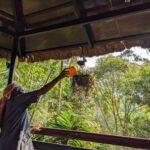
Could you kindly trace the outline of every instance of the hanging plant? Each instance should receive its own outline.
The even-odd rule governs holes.
[[[78,91],[82,93],[84,92],[85,96],[89,96],[89,94],[91,90],[95,84],[95,77],[92,75],[88,73],[81,73],[77,74],[77,75],[73,77],[73,84],[72,82],[73,91],[76,92]]]

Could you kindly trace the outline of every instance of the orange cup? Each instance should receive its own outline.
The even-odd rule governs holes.
[[[69,69],[70,77],[74,77],[77,73],[77,71],[75,67],[73,66],[69,67]]]

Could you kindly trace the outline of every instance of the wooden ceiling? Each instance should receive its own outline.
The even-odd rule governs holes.
[[[141,46],[145,48],[150,48],[150,18],[149,20],[150,12],[150,0],[60,0],[12,0],[7,0],[3,1],[0,1],[0,58],[10,58],[11,53],[15,51],[21,60],[36,61],[40,61],[50,59],[63,59],[75,56],[91,56],[100,55],[116,51],[120,51],[133,46]],[[18,39],[17,46],[13,47],[14,43],[13,42],[16,37]]]

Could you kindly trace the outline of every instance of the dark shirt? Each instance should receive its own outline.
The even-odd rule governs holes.
[[[38,100],[38,97],[36,92],[29,92],[31,93],[27,93],[16,95],[18,96],[13,97],[7,102],[4,115],[3,124],[0,140],[0,150],[23,150],[27,149],[29,150],[33,149],[32,140],[31,141],[30,130],[30,124],[28,115],[28,111],[27,109],[30,105]],[[24,147],[25,144],[26,146],[26,148],[22,148]],[[22,135],[24,136],[21,136]],[[27,146],[28,145],[30,146]]]

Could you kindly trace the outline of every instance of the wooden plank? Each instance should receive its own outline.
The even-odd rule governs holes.
[[[75,131],[66,130],[58,129],[52,129],[39,127],[37,128],[34,127],[32,130],[32,132],[33,134],[44,135],[60,137],[68,138],[73,139],[77,139],[87,141],[101,143],[110,144],[114,145],[130,147],[137,148],[150,149],[150,139],[142,138],[131,137],[123,136],[118,136],[102,134],[92,133],[83,132]]]
[[[74,17],[75,19],[75,13],[73,12],[68,13],[63,15],[60,15],[60,16],[48,19],[42,21],[34,22],[36,23],[31,23],[31,24],[26,22],[25,25],[26,28],[36,28],[42,25],[47,24],[53,24],[55,22],[61,22],[63,20],[73,20]],[[34,12],[30,14],[25,15],[25,19],[29,19],[28,18],[36,16],[42,14],[46,13],[50,13],[58,9],[64,8],[66,7],[73,6],[74,3],[72,1],[59,5],[52,7],[42,10],[35,12]],[[97,9],[97,7],[95,7],[91,9],[92,8],[85,10],[91,12],[91,11],[95,11],[96,8],[96,12],[98,10],[103,10],[103,7],[105,6],[100,7],[99,5]],[[108,9],[108,6],[107,7]]]
[[[0,15],[5,16],[5,17],[10,19],[13,20],[14,20],[14,16],[2,10],[0,10]]]
[[[87,24],[95,21],[106,19],[117,17],[124,15],[128,15],[129,14],[138,12],[142,12],[146,10],[149,10],[150,8],[150,2],[147,2],[147,3],[135,5],[136,6],[131,6],[127,7],[114,10],[112,10],[101,14],[85,17],[87,18],[83,18],[75,19],[75,20],[62,23],[51,25],[46,26],[35,29],[34,29],[20,33],[21,38],[22,37],[31,36],[38,34],[47,32],[55,30],[62,29],[67,27],[71,27],[74,26]]]
[[[2,46],[0,46],[0,49],[4,50],[8,52],[11,52],[12,50],[12,49]]]
[[[146,38],[150,38],[150,32],[146,33],[140,34],[125,36],[123,36],[115,38],[102,40],[95,41],[95,45],[99,45],[108,44],[112,42],[115,42],[124,40],[128,41],[129,40],[142,40]],[[41,54],[45,52],[46,52],[46,53],[50,51],[68,49],[78,48],[82,46],[86,46],[89,44],[86,42],[82,43],[80,43],[69,45],[64,46],[60,47],[55,47],[44,49],[36,49],[32,51],[26,51],[26,54],[32,54],[36,53],[34,54],[38,53],[36,54],[41,53]]]
[[[39,15],[46,13],[50,13],[59,9],[60,9],[72,6],[72,1],[68,1],[70,2],[63,3],[52,7],[37,11],[29,14],[25,15],[25,18],[33,17]]]
[[[34,148],[37,150],[90,150],[88,149],[80,148],[76,147],[63,145],[59,144],[48,143],[36,141],[33,141]]]
[[[26,54],[35,54],[33,53],[37,54],[35,53],[41,53],[41,54],[45,52],[53,51],[58,50],[63,50],[64,48],[64,50],[68,49],[72,48],[70,49],[74,48],[88,45],[88,43],[86,42],[84,43],[80,43],[74,44],[63,46],[49,48],[43,49],[39,49],[31,51],[26,51]]]
[[[0,32],[2,32],[12,36],[15,36],[17,34],[15,32],[10,30],[6,27],[2,26],[0,26]]]
[[[0,21],[2,21],[5,26],[9,27],[11,25],[13,27],[15,27],[15,22],[12,20],[10,20],[2,16],[0,16]]]
[[[33,23],[25,23],[25,27],[29,29],[30,27],[30,29],[35,28],[37,28],[44,25],[45,24],[53,24],[57,22],[61,22],[68,19],[69,20],[73,20],[74,16],[74,15],[73,11],[72,13],[68,13],[60,16],[48,19],[41,21],[40,21]]]
[[[15,23],[13,19],[14,19],[12,15],[2,10],[0,10],[0,20],[2,23],[1,28],[0,26],[0,31],[13,36],[15,35],[15,32],[10,30],[9,29],[10,26],[15,29]]]

